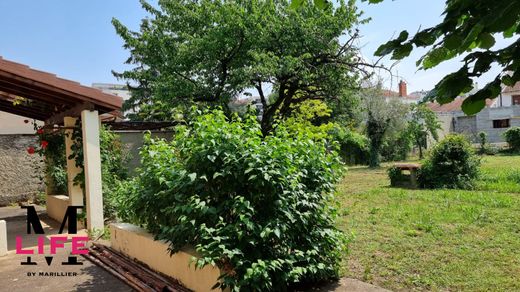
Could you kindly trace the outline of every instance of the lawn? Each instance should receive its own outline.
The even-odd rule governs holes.
[[[340,223],[341,228],[354,234],[344,271],[346,275],[393,290],[423,290],[520,291],[520,156],[490,156],[482,158],[482,176],[475,191],[451,190],[414,190],[390,188],[385,168],[371,170],[364,167],[351,167],[338,189],[342,207]]]

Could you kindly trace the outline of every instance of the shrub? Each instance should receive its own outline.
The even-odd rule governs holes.
[[[448,135],[432,149],[422,166],[419,172],[419,184],[425,188],[460,188],[464,189],[472,187],[476,178],[478,177],[479,171],[480,161],[474,152],[470,144],[464,136],[460,135]]]
[[[407,159],[408,155],[412,149],[412,143],[411,138],[409,134],[403,131],[397,135],[395,135],[392,137],[388,137],[382,146],[381,152],[382,160],[386,162],[393,161],[403,161]]]
[[[341,174],[341,167],[337,154],[326,149],[325,142],[306,137],[304,129],[294,138],[279,125],[273,135],[264,138],[254,115],[242,120],[236,116],[229,121],[221,110],[201,114],[187,127],[179,127],[176,135],[171,142],[147,139],[141,151],[142,165],[137,177],[124,185],[121,191],[122,211],[120,215],[125,219],[142,224],[160,240],[167,240],[172,253],[188,246],[194,246],[200,255],[196,262],[196,266],[217,265],[223,271],[222,280],[217,286],[246,291],[285,290],[289,284],[305,281],[315,281],[338,276],[341,257],[346,249],[347,237],[334,226],[336,211],[332,204],[335,185]]]
[[[509,129],[503,134],[506,140],[506,141],[509,145],[511,151],[516,152],[520,152],[520,127],[514,127]]]
[[[486,154],[488,149],[488,141],[487,143],[488,136],[486,132],[479,132],[478,134],[480,146],[479,151],[480,154]]]
[[[400,184],[398,183],[406,179],[406,176],[402,173],[401,169],[395,166],[392,166],[387,170],[389,178],[391,182],[391,186],[396,186]]]
[[[368,164],[369,156],[369,142],[368,138],[364,135],[351,130],[337,127],[333,132],[333,139],[339,143],[339,153],[343,161],[349,165],[364,164],[364,165]]]

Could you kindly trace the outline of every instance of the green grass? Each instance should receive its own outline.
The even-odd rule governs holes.
[[[451,190],[414,190],[390,188],[385,168],[373,170],[365,168],[351,168],[339,187],[342,206],[341,228],[355,236],[350,248],[350,254],[346,256],[345,275],[393,290],[423,290],[520,291],[520,156],[490,156],[483,158],[482,177],[473,191]]]

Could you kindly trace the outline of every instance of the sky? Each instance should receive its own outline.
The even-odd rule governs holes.
[[[123,43],[111,24],[111,20],[114,16],[131,29],[137,30],[141,19],[146,16],[138,0],[47,0],[43,1],[25,0],[0,1],[0,56],[6,59],[28,65],[36,69],[51,72],[61,77],[77,81],[85,85],[90,85],[95,82],[110,83],[125,83],[114,78],[111,71],[121,71],[131,68],[123,63],[130,54],[122,47]],[[379,45],[387,41],[404,29],[415,32],[421,27],[427,28],[440,22],[445,0],[388,0],[374,6],[361,2],[358,7],[365,12],[364,17],[372,18],[371,22],[360,27],[362,38],[359,44],[362,48],[363,57],[374,60],[373,54]],[[408,84],[409,92],[420,90],[429,90],[444,76],[456,70],[459,66],[457,61],[448,62],[428,71],[417,71],[415,63],[425,51],[414,51],[411,56],[394,67],[394,78],[386,77],[387,81],[386,86],[397,90],[398,79],[404,79]],[[386,60],[387,65],[392,64]]]

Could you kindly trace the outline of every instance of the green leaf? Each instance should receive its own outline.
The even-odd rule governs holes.
[[[479,39],[479,43],[478,47],[485,49],[489,49],[493,47],[494,46],[496,42],[494,37],[490,34],[488,33],[484,33],[480,35]]]
[[[504,39],[505,38],[509,38],[513,37],[516,31],[517,31],[518,25],[519,24],[516,24],[512,26],[508,29],[503,32]]]
[[[319,8],[321,9],[325,9],[326,8],[328,3],[327,2],[326,0],[314,0],[314,4]]]
[[[411,43],[407,43],[395,49],[393,54],[392,57],[393,60],[400,60],[406,57],[408,57],[413,49],[413,47]]]
[[[416,46],[425,47],[425,46],[429,46],[435,43],[437,36],[432,32],[428,30],[423,30],[415,35],[412,41]]]
[[[197,174],[195,173],[191,173],[188,175],[190,179],[192,182],[195,181],[196,177],[197,179]]]
[[[300,7],[303,4],[304,0],[292,0],[291,5],[290,3],[290,8],[292,9],[296,9]]]
[[[449,50],[455,50],[459,48],[462,44],[462,43],[464,39],[459,35],[454,33],[445,37],[444,42],[444,47],[448,49]]]
[[[429,52],[424,59],[422,63],[424,69],[428,69],[432,68],[436,66],[442,62],[448,59],[448,53],[449,53],[448,49],[447,49],[443,47],[439,47]]]
[[[507,86],[514,86],[516,82],[511,76],[506,74],[502,78],[502,83]]]
[[[409,35],[409,33],[405,30],[400,33],[398,39],[397,37],[397,42],[398,40],[400,44],[401,43],[407,40]]]
[[[376,56],[382,57],[383,56],[387,55],[393,51],[396,47],[400,46],[400,44],[399,44],[394,41],[390,41],[382,45],[378,48],[374,54]]]
[[[474,115],[481,111],[485,106],[487,101],[483,100],[473,100],[469,98],[466,98],[462,104],[462,108],[463,112],[467,115]]]

